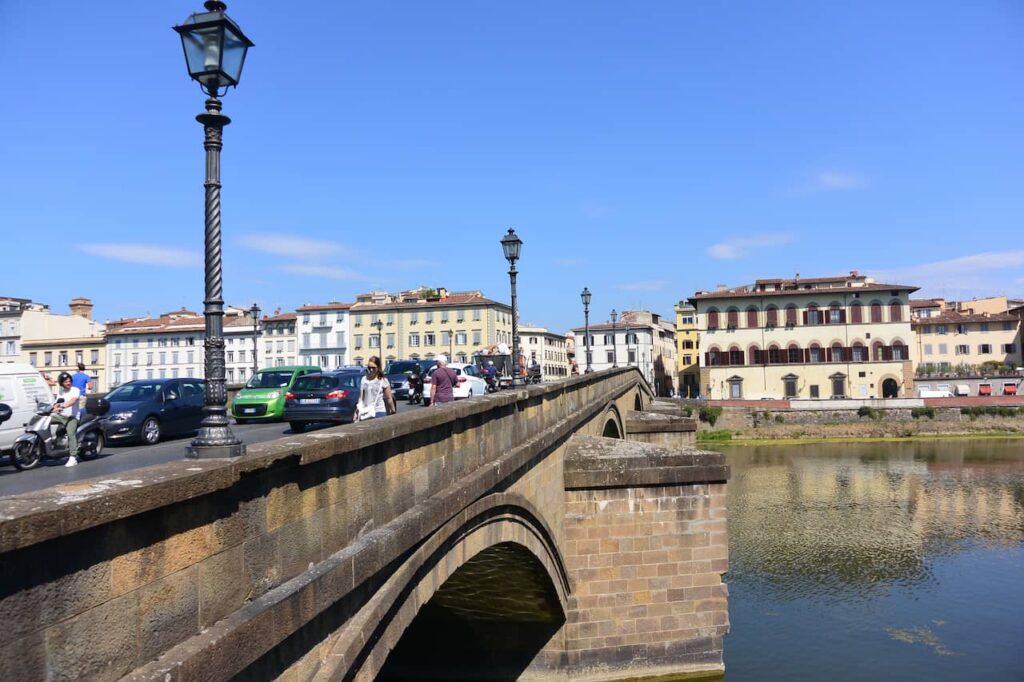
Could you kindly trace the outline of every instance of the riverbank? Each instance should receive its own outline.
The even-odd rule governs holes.
[[[821,444],[902,442],[954,441],[959,440],[975,442],[985,440],[999,441],[1006,440],[1024,440],[1024,433],[1016,432],[993,432],[991,433],[931,434],[904,436],[854,437],[853,438],[829,437],[773,438],[718,437],[698,438],[697,444],[704,447],[719,445],[740,446],[786,445]],[[727,432],[719,431],[708,431],[709,434],[722,434]]]

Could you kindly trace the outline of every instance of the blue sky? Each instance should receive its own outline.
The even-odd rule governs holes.
[[[1022,89],[1024,3],[1014,0],[826,3],[818,2],[320,2],[294,3],[238,0],[227,11],[254,40],[240,86],[225,96],[224,183],[225,302],[274,308],[353,298],[358,292],[425,285],[480,290],[507,302],[508,278],[498,239],[512,225],[524,241],[519,282],[521,320],[563,330],[581,322],[580,289],[590,287],[595,322],[612,308],[645,307],[670,317],[675,301],[719,283],[742,284],[760,276],[814,276],[860,270],[949,297],[1024,292],[1024,93]],[[202,130],[194,120],[204,97],[186,75],[179,40],[170,27],[201,7],[199,0],[122,3],[116,7],[64,0],[1,0],[0,51],[7,95],[0,106],[0,232],[5,256],[2,294],[34,298],[64,311],[71,296],[90,296],[100,319],[202,306]],[[57,268],[63,258],[72,282]]]

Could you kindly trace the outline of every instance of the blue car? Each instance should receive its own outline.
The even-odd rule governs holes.
[[[172,379],[151,379],[130,381],[118,387],[102,398],[109,403],[109,410],[101,422],[107,442],[130,441],[140,440],[149,445],[157,443],[165,436],[186,434],[197,431],[203,418],[203,410],[205,391],[205,380],[196,378],[176,378]]]
[[[360,369],[346,369],[338,371],[307,375],[299,377],[285,396],[284,418],[289,424],[293,432],[300,433],[311,423],[350,423],[354,421],[359,394],[361,380],[365,373]]]

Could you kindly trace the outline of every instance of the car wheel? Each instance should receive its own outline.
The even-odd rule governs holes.
[[[33,468],[38,465],[40,458],[40,450],[38,441],[23,441],[16,443],[12,453],[12,461],[16,469],[20,471]]]
[[[79,450],[79,458],[83,460],[90,460],[96,458],[101,454],[105,444],[104,435],[100,432],[96,432],[85,436]]]
[[[306,429],[307,424],[303,422],[289,422],[289,425],[293,433],[301,433]]]
[[[154,417],[148,417],[142,424],[141,432],[142,440],[149,445],[153,445],[159,442],[161,435],[161,429],[159,421]]]

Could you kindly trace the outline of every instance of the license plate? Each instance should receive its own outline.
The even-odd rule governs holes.
[[[318,404],[321,402],[319,398],[309,398],[307,399],[300,399],[298,402],[301,404]]]
[[[242,410],[244,414],[255,414],[257,410],[254,408],[245,408]]]

